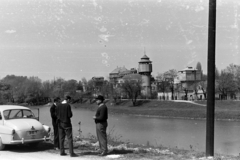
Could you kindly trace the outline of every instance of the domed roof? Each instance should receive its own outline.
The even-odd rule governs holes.
[[[121,76],[128,74],[132,73],[131,72],[130,70],[125,70],[127,71],[123,71],[118,74],[121,75],[123,75]]]
[[[110,74],[118,74],[122,72],[128,71],[130,71],[126,69],[124,65],[123,67],[118,67],[111,72]]]
[[[125,68],[125,66],[122,67],[121,66],[119,71],[122,72],[129,71],[129,70]]]
[[[129,75],[125,75],[123,78],[123,79],[128,80],[141,80],[142,78],[143,77],[139,74],[127,74]]]
[[[117,66],[117,68],[113,70],[110,74],[115,74],[119,73],[119,68]]]

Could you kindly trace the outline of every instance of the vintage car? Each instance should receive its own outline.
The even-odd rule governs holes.
[[[24,144],[35,145],[39,143],[39,142],[46,141],[50,139],[50,132],[51,128],[48,126],[42,124],[38,121],[38,117],[35,117],[34,113],[29,108],[21,106],[13,105],[0,105],[0,150],[3,150],[5,147],[5,145]]]

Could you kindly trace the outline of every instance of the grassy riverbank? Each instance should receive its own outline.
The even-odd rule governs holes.
[[[117,105],[112,105],[109,101],[106,103],[109,109],[110,114],[121,114],[141,116],[151,116],[171,118],[201,119],[206,118],[206,110],[205,101],[200,101],[195,103],[178,101],[179,102],[168,101],[146,100],[142,100],[138,102],[139,106],[132,106],[132,102],[128,100],[124,100]],[[205,153],[203,152],[196,151],[191,148],[187,150],[175,147],[176,148],[170,148],[162,146],[157,146],[157,147],[138,145],[130,143],[125,143],[113,135],[109,135],[109,155],[117,155],[121,158],[118,159],[129,160],[133,160],[150,159],[155,160],[159,159],[164,160],[206,160]],[[227,120],[240,120],[240,101],[215,101],[216,119]],[[76,153],[81,156],[93,156],[97,158],[97,154],[98,144],[95,136],[90,135],[87,137],[83,137],[79,136],[74,138],[74,149]],[[59,154],[59,151],[54,150],[53,147],[52,142],[48,142],[39,145],[38,150],[49,152],[55,154]],[[96,110],[96,104],[94,103],[90,104],[88,100],[88,102],[72,104],[72,107],[78,108],[82,108],[90,110]],[[215,154],[214,158],[209,158],[215,160],[236,160],[240,159],[240,156],[234,156],[219,154]],[[65,147],[68,147],[67,143]]]
[[[113,105],[110,101],[106,103],[109,109],[110,114],[122,114],[138,116],[143,116],[169,118],[195,119],[206,119],[206,101],[189,102],[181,101],[168,101],[146,100],[139,100],[139,106],[132,106],[132,102],[128,100],[124,100],[117,105]],[[204,152],[195,151],[192,149],[187,150],[176,148],[169,148],[161,146],[155,147],[136,145],[129,146],[125,143],[115,146],[118,149],[114,149],[112,153],[122,153],[126,159],[139,159],[143,158],[150,159],[161,159],[165,160],[169,159],[176,160],[188,160],[192,159],[203,160],[207,159]],[[215,115],[216,119],[221,120],[225,120],[240,121],[240,101],[215,101]],[[219,154],[215,154],[214,158],[209,158],[216,160],[235,160],[240,159],[240,156],[231,156]],[[96,110],[96,103],[90,104],[88,102],[81,104],[74,104],[73,106],[77,108],[82,108],[92,110]],[[126,146],[123,149],[122,146]],[[120,151],[118,150],[120,147]]]
[[[109,109],[109,114],[121,114],[141,116],[149,116],[167,118],[172,118],[195,119],[206,119],[206,114],[206,101],[198,101],[194,102],[184,101],[169,101],[147,100],[138,100],[138,106],[132,106],[131,100],[123,100],[117,105],[112,103],[108,101],[106,103]],[[240,121],[240,101],[215,101],[215,118],[219,120],[235,120]],[[81,103],[73,104],[74,107],[79,108],[83,108],[91,110],[96,110],[96,104],[94,103],[90,104],[89,102],[84,102],[86,103]]]
[[[116,139],[110,135],[109,136],[108,143],[108,147],[109,151],[107,156],[102,159],[108,159],[112,157],[117,157],[122,160],[142,160],[140,159],[149,160],[160,160],[158,159],[165,160],[205,160],[209,159],[214,160],[238,160],[240,157],[238,156],[232,156],[228,155],[216,154],[212,158],[206,157],[204,152],[199,152],[192,150],[186,150],[175,148],[169,148],[161,146],[157,147],[153,147],[140,145],[136,145],[131,143],[123,143],[119,141],[113,141]],[[74,137],[74,152],[78,154],[82,158],[88,159],[90,155],[89,160],[96,159],[91,157],[97,157],[99,147],[97,140],[95,136],[84,137]],[[54,150],[53,147],[52,141],[43,143],[38,146],[38,150],[49,152],[55,154],[59,154],[59,151]],[[66,151],[68,154],[68,144],[65,140],[65,145]]]

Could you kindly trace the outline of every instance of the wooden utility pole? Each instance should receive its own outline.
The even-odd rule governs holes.
[[[208,32],[208,62],[207,77],[208,75],[207,82],[207,112],[206,131],[206,156],[214,156],[214,129],[215,109],[215,51],[216,23],[216,0],[209,0],[209,13]]]

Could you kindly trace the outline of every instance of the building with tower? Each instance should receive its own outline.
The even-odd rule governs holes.
[[[138,71],[138,75],[139,73],[142,77],[143,94],[147,96],[148,97],[152,96],[151,95],[151,79],[152,65],[152,61],[150,61],[148,55],[147,57],[145,53],[144,55],[139,62]]]
[[[198,83],[202,81],[202,77],[203,73],[202,72],[201,67],[196,68],[190,67],[185,68],[185,69],[178,71],[178,75],[177,76],[174,80],[175,88],[179,89],[178,90],[178,92],[174,93],[178,100],[179,99],[191,100],[192,99],[203,99],[204,96],[201,89],[201,85]],[[197,94],[196,96],[196,92],[197,90]]]
[[[139,62],[138,66],[138,70],[137,71],[134,67],[129,70],[124,67],[118,67],[112,71],[109,75],[110,81],[116,88],[117,86],[117,85],[122,83],[125,80],[141,80],[143,89],[142,90],[142,94],[146,96],[146,97],[150,97],[151,95],[151,80],[152,64],[152,60],[151,62],[149,58],[144,52],[144,55]]]

